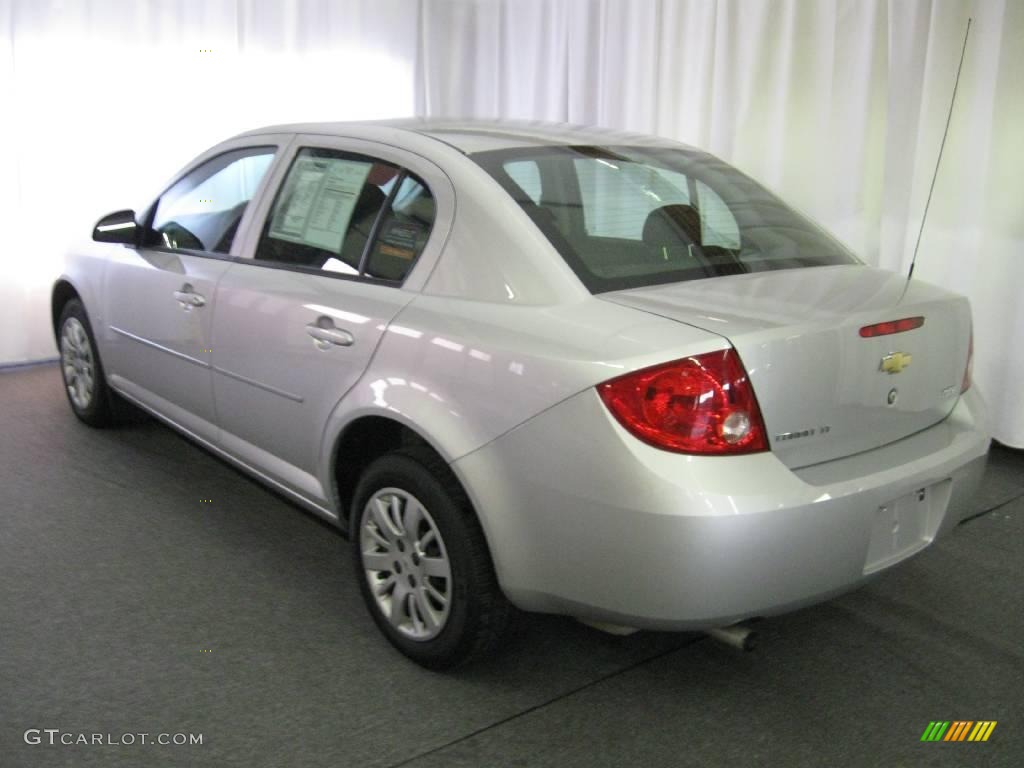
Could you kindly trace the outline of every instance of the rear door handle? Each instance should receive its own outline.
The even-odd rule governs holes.
[[[306,326],[307,333],[316,340],[317,346],[321,349],[326,349],[332,345],[339,346],[351,346],[354,342],[354,338],[352,334],[345,330],[334,327],[332,322],[328,319],[329,326],[313,323]],[[319,322],[323,322],[322,318]]]
[[[181,290],[172,292],[174,299],[180,303],[184,309],[188,310],[192,307],[200,307],[204,306],[206,302],[205,297],[198,293],[194,292],[193,287],[189,284],[184,284]]]

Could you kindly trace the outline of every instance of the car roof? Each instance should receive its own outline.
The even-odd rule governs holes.
[[[402,118],[386,120],[343,122],[320,122],[285,124],[264,127],[240,134],[237,138],[274,133],[318,134],[343,137],[372,138],[375,132],[401,131],[429,137],[453,147],[466,154],[485,151],[521,147],[584,145],[608,146],[612,145],[681,146],[678,142],[647,135],[563,123],[511,120],[487,120],[440,118]]]

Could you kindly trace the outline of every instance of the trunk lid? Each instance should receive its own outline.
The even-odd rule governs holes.
[[[773,452],[790,467],[799,468],[880,447],[932,426],[946,417],[957,402],[968,355],[971,321],[967,299],[915,280],[908,286],[901,275],[855,264],[756,273],[714,278],[599,294],[602,299],[688,324],[725,337],[741,356],[757,397]],[[863,339],[858,331],[865,326],[917,316],[925,318],[921,328]]]

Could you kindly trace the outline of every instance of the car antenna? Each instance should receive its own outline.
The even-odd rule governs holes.
[[[949,129],[967,45],[972,18],[968,17],[962,49],[952,93],[950,105],[933,176],[926,201],[921,223],[914,250],[907,280],[908,285],[913,275],[917,256],[936,181],[939,168]]]

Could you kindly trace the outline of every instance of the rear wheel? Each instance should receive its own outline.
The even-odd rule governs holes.
[[[433,669],[449,669],[493,650],[505,632],[512,609],[498,585],[484,536],[467,497],[444,463],[430,452],[410,450],[387,454],[369,465],[354,494],[352,539],[360,590],[375,622],[395,648],[420,665]]]
[[[65,304],[59,320],[59,346],[61,370],[69,403],[76,416],[85,423],[95,427],[107,426],[113,422],[113,399],[116,395],[108,388],[89,321],[82,304],[78,299],[72,299]]]

